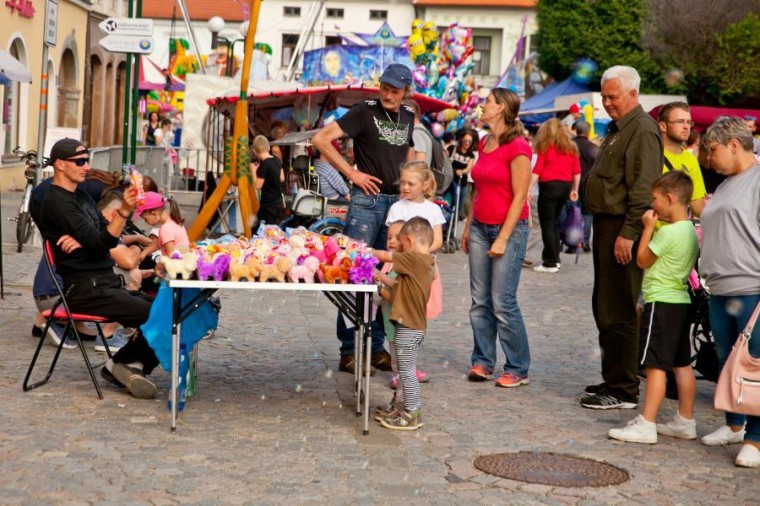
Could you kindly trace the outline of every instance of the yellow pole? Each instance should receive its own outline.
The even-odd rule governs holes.
[[[225,169],[216,189],[206,202],[188,231],[188,235],[191,241],[195,241],[201,238],[214,213],[218,208],[230,185],[238,185],[238,199],[243,223],[244,235],[249,238],[252,236],[251,226],[253,219],[259,208],[258,196],[252,185],[252,180],[250,172],[250,156],[248,150],[248,112],[247,93],[255,34],[259,16],[261,0],[251,0],[251,16],[245,40],[245,46],[239,99],[235,107],[235,113],[233,129],[233,141],[224,147],[226,152],[229,148],[230,157],[225,156]]]

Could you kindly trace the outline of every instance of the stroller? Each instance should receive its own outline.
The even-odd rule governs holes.
[[[453,207],[444,202],[448,209],[448,213],[441,207],[447,222],[444,227],[443,233],[445,234],[445,239],[442,248],[442,252],[446,254],[455,252],[460,249],[460,244],[457,235],[458,219],[460,202],[461,188],[459,182],[455,179],[452,183],[452,187],[454,191]]]

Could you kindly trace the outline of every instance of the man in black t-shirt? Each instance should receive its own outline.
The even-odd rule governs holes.
[[[147,298],[130,294],[123,286],[122,281],[113,271],[114,262],[109,251],[116,246],[127,219],[135,206],[137,191],[133,188],[126,189],[121,206],[110,223],[105,220],[91,197],[77,187],[85,178],[90,169],[88,149],[77,140],[66,138],[54,144],[48,164],[55,169],[53,181],[42,202],[38,225],[43,238],[51,244],[57,269],[63,280],[67,302],[72,312],[85,313],[110,318],[126,327],[138,328],[148,319],[151,303]],[[126,344],[103,367],[100,374],[110,382],[126,388],[135,398],[153,398],[156,392],[156,386],[145,377],[158,365],[158,359],[138,329]]]
[[[313,137],[313,144],[337,170],[341,172],[353,185],[344,233],[377,249],[385,249],[387,233],[385,222],[388,210],[398,198],[398,182],[400,165],[414,157],[412,135],[414,115],[402,102],[411,95],[412,75],[408,67],[400,64],[390,64],[380,78],[380,90],[378,99],[367,100],[354,106],[342,117],[324,128]],[[391,358],[384,348],[384,334],[381,314],[378,310],[378,316],[372,326],[372,365],[382,370],[391,370]],[[341,343],[341,358],[339,370],[349,372],[354,372],[354,329],[347,329],[342,315],[338,315],[337,335]],[[357,170],[350,166],[340,155],[331,142],[346,135],[354,140],[354,150]]]

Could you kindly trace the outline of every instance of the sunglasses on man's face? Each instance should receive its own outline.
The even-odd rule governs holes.
[[[89,163],[89,158],[82,158],[72,159],[70,158],[65,160],[76,164],[76,166],[81,167]]]

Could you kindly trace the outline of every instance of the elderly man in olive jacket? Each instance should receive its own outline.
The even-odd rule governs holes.
[[[592,299],[593,313],[599,333],[601,351],[603,383],[586,387],[587,396],[581,399],[581,406],[593,409],[634,409],[638,402],[638,388],[637,367],[639,331],[637,304],[640,293],[643,273],[635,262],[636,246],[642,230],[641,216],[650,207],[652,182],[661,174],[663,163],[663,146],[657,123],[640,107],[638,96],[640,78],[634,67],[614,66],[604,72],[601,82],[603,105],[612,120],[598,157],[588,176],[585,186],[585,206],[593,215],[593,232],[594,287]]]

